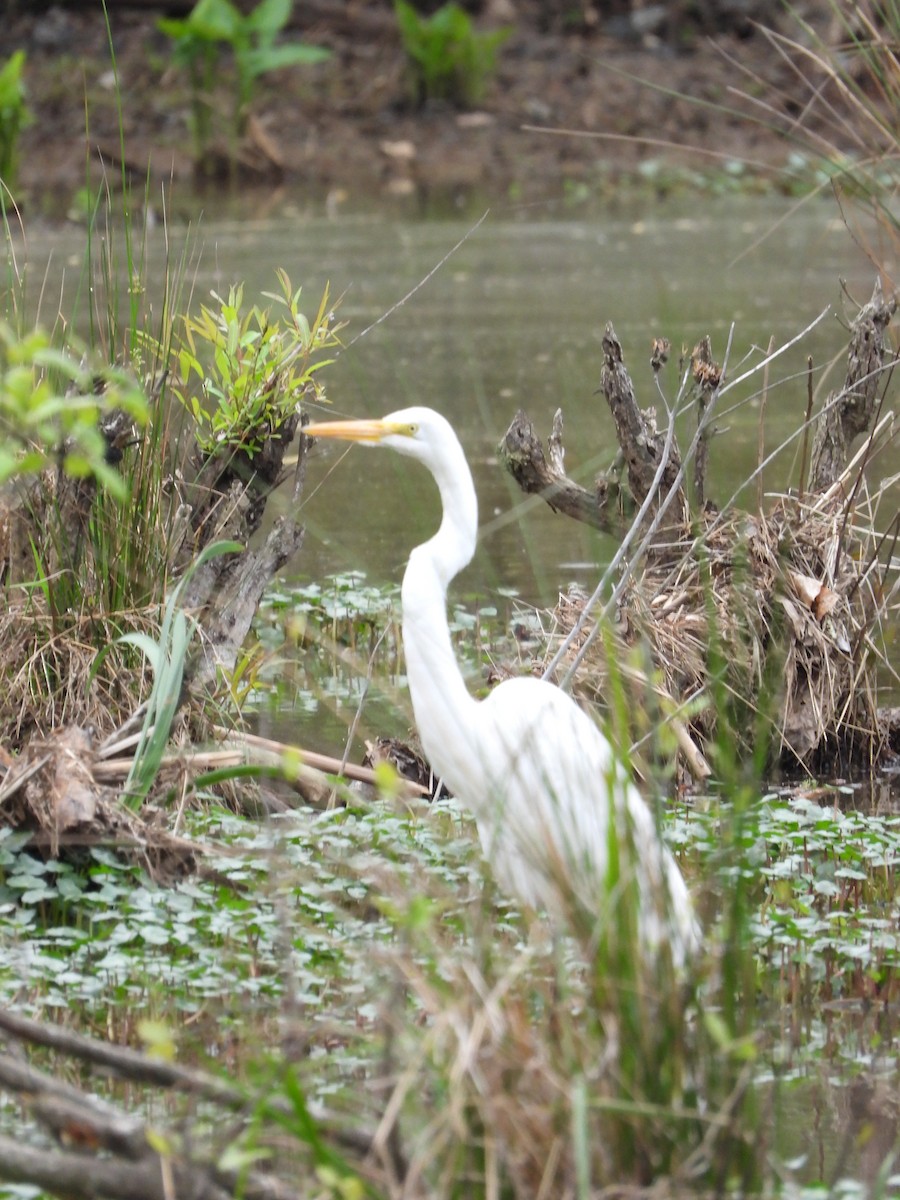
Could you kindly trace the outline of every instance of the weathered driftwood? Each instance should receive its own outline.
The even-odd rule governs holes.
[[[200,691],[214,682],[218,671],[231,669],[243,644],[266,586],[302,544],[304,530],[292,516],[302,490],[308,442],[301,436],[292,501],[288,514],[278,519],[260,548],[251,550],[248,545],[261,524],[269,494],[283,481],[285,456],[299,426],[300,414],[293,414],[265,440],[257,453],[236,452],[223,458],[196,455],[196,481],[184,492],[190,513],[180,559],[186,569],[204,547],[218,541],[235,541],[243,547],[241,552],[211,559],[192,574],[183,595],[183,604],[197,619],[202,636],[188,672],[191,689]]]
[[[167,817],[154,807],[137,815],[121,804],[121,791],[132,762],[109,763],[95,743],[90,731],[75,725],[68,725],[43,737],[32,737],[15,758],[9,757],[0,784],[0,825],[30,831],[30,848],[54,858],[81,853],[92,847],[115,848],[140,865],[152,877],[164,882],[192,873],[204,851],[197,843],[169,831]],[[166,787],[190,771],[193,764],[178,757],[161,770],[161,780]],[[202,767],[197,763],[193,772],[198,775]]]
[[[769,513],[718,512],[706,500],[709,422],[722,377],[707,338],[689,356],[698,424],[692,452],[692,492],[685,491],[681,454],[674,445],[663,469],[658,503],[650,493],[666,448],[652,410],[640,411],[616,335],[608,324],[603,339],[601,389],[612,412],[627,475],[621,489],[635,505],[652,496],[644,523],[650,535],[643,559],[630,562],[617,592],[616,635],[620,650],[639,642],[647,645],[668,697],[691,706],[691,736],[703,740],[713,733],[717,716],[707,694],[711,641],[718,649],[727,691],[746,711],[738,736],[755,737],[757,708],[771,706],[772,759],[811,768],[873,762],[887,742],[890,725],[877,710],[874,657],[868,652],[869,638],[884,615],[879,556],[885,543],[859,519],[867,487],[863,469],[877,448],[875,442],[893,437],[886,417],[851,461],[847,459],[851,440],[871,427],[885,373],[885,329],[897,306],[877,288],[853,324],[845,386],[827,401],[817,425],[810,478],[816,487],[799,497],[780,500]],[[567,508],[559,503],[529,419],[521,412],[511,428],[529,430],[528,438],[516,437],[525,453],[513,474],[519,480],[541,479],[544,492],[558,510],[598,523],[583,497]],[[583,660],[575,685],[598,697],[607,679],[602,645]],[[559,633],[572,632],[584,608],[562,600],[555,614]],[[654,529],[653,514],[673,487],[666,529]],[[656,374],[666,357],[657,338],[650,364]],[[581,634],[569,651],[570,661],[585,642]],[[781,693],[771,697],[772,679],[781,680]]]
[[[600,388],[607,401],[614,420],[619,445],[625,460],[628,484],[636,505],[640,505],[652,491],[659,466],[663,459],[666,437],[657,428],[655,411],[652,407],[642,411],[638,405],[631,379],[625,367],[622,349],[611,324],[607,324],[602,340],[603,358],[600,380]],[[687,499],[682,486],[675,483],[681,463],[677,447],[672,447],[656,495],[656,503],[661,502],[673,487],[677,488],[675,503],[669,514],[669,520],[686,520],[689,513]]]
[[[89,731],[70,724],[44,738],[31,738],[18,757],[0,755],[0,823],[31,832],[31,847],[55,858],[95,846],[112,847],[140,864],[152,878],[165,881],[193,872],[204,849],[189,839],[169,830],[167,818],[152,806],[135,814],[121,804],[121,792],[133,764],[132,755],[140,735],[115,737],[97,745]],[[253,816],[288,811],[299,803],[322,810],[335,802],[335,786],[330,776],[341,776],[376,787],[377,779],[372,770],[295,746],[283,744],[248,733],[213,727],[211,734],[220,740],[214,749],[189,748],[166,755],[159,765],[158,787],[183,794],[191,781],[201,774],[247,764],[262,768],[278,783],[278,791],[257,791],[244,786],[239,797],[242,807]],[[409,794],[428,794],[428,789],[409,782]]]
[[[813,492],[823,491],[839,477],[846,465],[849,448],[855,438],[869,428],[875,412],[879,390],[883,385],[883,372],[885,355],[884,332],[897,308],[897,299],[894,295],[885,301],[879,280],[870,301],[861,309],[852,326],[846,377],[843,387],[828,396],[817,419],[808,484],[808,489]]]
[[[523,410],[518,410],[498,449],[500,460],[526,494],[541,495],[552,509],[608,533],[624,532],[634,506],[612,471],[597,477],[593,491],[585,488],[565,475],[562,442],[562,411],[557,409],[546,457],[533,424]]]
[[[665,450],[666,437],[657,429],[655,409],[639,409],[630,377],[625,367],[621,345],[610,323],[603,336],[603,362],[600,385],[614,418],[620,451],[611,467],[595,479],[593,491],[583,487],[565,474],[562,438],[563,411],[556,411],[546,457],[533,423],[523,409],[517,412],[498,448],[499,458],[524,492],[542,496],[553,510],[612,534],[624,534],[634,513],[651,491]],[[674,485],[681,464],[676,446],[670,452],[657,493],[660,503]],[[678,485],[669,510],[669,522],[685,522],[688,512],[687,499],[682,485]],[[647,512],[646,523],[653,519],[655,503]],[[623,466],[626,479],[622,482]]]

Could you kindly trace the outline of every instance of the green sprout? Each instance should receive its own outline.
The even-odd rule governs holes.
[[[495,68],[497,50],[510,34],[509,28],[481,34],[475,30],[470,15],[455,3],[447,3],[430,17],[421,16],[407,0],[395,0],[395,10],[410,69],[411,86],[416,103],[420,105],[429,100],[445,100],[455,104],[470,105],[478,103],[483,97],[487,82]]]
[[[199,0],[186,18],[163,18],[158,23],[159,29],[173,40],[173,61],[188,71],[191,94],[192,129],[197,162],[206,160],[213,136],[214,87],[218,76],[223,48],[231,48],[237,77],[230,120],[232,155],[237,141],[245,131],[258,77],[281,67],[310,65],[326,60],[330,55],[329,50],[299,42],[276,44],[276,38],[290,18],[293,0],[264,0],[245,15],[229,0]]]
[[[285,271],[277,271],[282,292],[268,295],[288,313],[284,323],[271,319],[270,311],[255,307],[243,312],[243,287],[231,287],[226,300],[214,294],[218,310],[203,305],[200,317],[185,319],[184,345],[176,357],[184,390],[176,389],[176,394],[194,416],[197,443],[206,454],[229,448],[253,455],[273,433],[277,433],[301,400],[324,401],[324,390],[316,374],[334,360],[317,356],[339,346],[340,325],[335,322],[326,288],[314,320],[310,322],[299,309],[301,289],[294,290]],[[186,392],[193,376],[199,378],[199,394]],[[203,346],[213,359],[209,364],[201,353]]]

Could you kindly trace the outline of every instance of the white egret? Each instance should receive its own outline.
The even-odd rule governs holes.
[[[447,585],[474,555],[477,531],[477,501],[472,477],[459,441],[446,419],[427,407],[411,407],[379,419],[312,423],[304,431],[308,436],[389,447],[422,463],[432,473],[440,492],[444,513],[438,533],[411,553],[401,589],[403,639],[411,699],[422,745],[434,771],[475,818],[483,849],[500,885],[527,905],[564,918],[576,911],[596,923],[615,919],[615,899],[629,878],[639,906],[636,933],[646,949],[670,943],[674,962],[681,963],[700,940],[689,895],[679,867],[660,840],[649,809],[616,760],[609,743],[576,701],[553,684],[530,677],[505,680],[480,702],[470,695],[455,657],[446,616]]]

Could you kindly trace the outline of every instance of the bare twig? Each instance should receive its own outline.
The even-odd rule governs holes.
[[[283,761],[295,760],[304,766],[333,775],[342,775],[349,779],[377,786],[377,777],[375,772],[368,768],[349,763],[343,763],[337,758],[276,741],[246,732],[229,731],[223,727],[215,727],[214,732],[226,739],[239,742]],[[407,781],[411,790],[427,795],[427,790]]]
[[[166,1185],[161,1156],[155,1153],[137,1162],[105,1159],[89,1155],[30,1147],[12,1138],[0,1136],[0,1176],[8,1182],[33,1184],[53,1194],[79,1200],[170,1200],[172,1195]],[[232,1190],[215,1184],[205,1171],[182,1164],[172,1165],[177,1195],[185,1200],[231,1200]]]
[[[803,436],[801,453],[800,476],[798,491],[800,504],[804,503],[809,447],[809,439],[814,398],[813,379],[813,359],[811,355],[807,357],[807,402],[803,430]]]
[[[759,470],[757,484],[757,511],[761,516],[763,512],[763,476],[760,468],[764,457],[765,447],[765,419],[768,395],[769,377],[768,363],[763,376],[758,425],[757,464]],[[766,355],[766,359],[770,358],[774,344],[774,335],[770,335]]]
[[[132,1049],[93,1039],[63,1028],[34,1020],[0,1007],[0,1030],[20,1040],[53,1049],[129,1080],[193,1093],[231,1108],[242,1109],[247,1103],[246,1095],[234,1087],[207,1073],[149,1057]]]

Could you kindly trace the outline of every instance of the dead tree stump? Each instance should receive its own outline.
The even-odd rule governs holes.
[[[894,433],[877,420],[894,361],[884,336],[897,304],[877,287],[852,324],[845,384],[827,399],[816,421],[808,488],[798,496],[781,497],[768,512],[717,511],[706,498],[710,419],[724,381],[707,337],[692,350],[687,375],[697,413],[697,432],[685,459],[671,437],[668,461],[662,462],[667,438],[657,427],[655,409],[641,409],[612,325],[602,334],[601,390],[614,417],[623,479],[612,469],[594,496],[562,471],[561,414],[556,414],[549,463],[527,414],[518,412],[500,447],[500,456],[524,491],[542,493],[552,508],[610,532],[625,529],[624,515],[647,502],[643,523],[651,535],[641,560],[630,559],[616,589],[616,628],[621,647],[645,643],[671,705],[690,704],[692,733],[701,743],[715,734],[717,715],[711,697],[725,693],[743,713],[735,728],[750,750],[762,710],[769,714],[770,763],[818,771],[874,763],[889,741],[889,722],[877,705],[876,655],[871,651],[879,626],[889,618],[882,581],[896,529],[884,536],[866,527],[863,502],[868,487],[863,470],[874,451],[873,436],[888,442]],[[603,652],[583,659],[575,685],[598,695],[606,678]],[[558,627],[566,634],[582,613],[569,600],[556,610]],[[668,342],[655,338],[651,366],[657,374],[668,353]],[[851,442],[866,432],[871,440],[851,459]],[[617,523],[610,519],[610,479],[615,478]],[[668,497],[665,530],[653,517]],[[718,661],[719,682],[714,689],[709,667]]]

